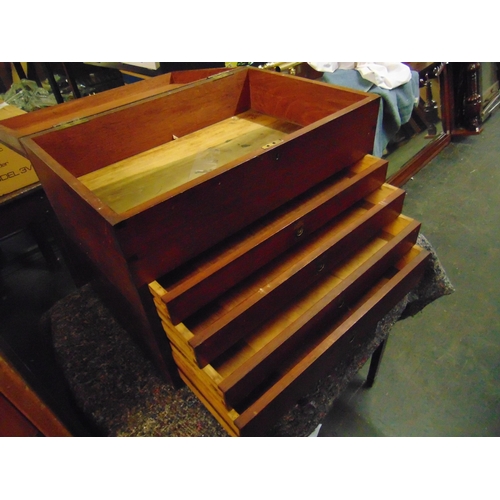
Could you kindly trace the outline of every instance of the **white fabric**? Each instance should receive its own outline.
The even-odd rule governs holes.
[[[355,69],[357,63],[351,62],[309,62],[308,64],[312,66],[316,71],[323,72],[327,72],[331,73],[338,69],[342,69],[346,70],[351,69]]]
[[[407,65],[397,62],[310,62],[309,64],[316,70],[322,72],[327,72],[331,73],[339,69],[355,69],[360,73],[363,78],[384,89],[393,89],[411,80],[411,70]]]

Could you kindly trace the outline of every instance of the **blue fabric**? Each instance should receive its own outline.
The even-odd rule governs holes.
[[[410,72],[412,77],[410,81],[392,90],[383,89],[364,79],[358,71],[354,69],[350,70],[343,70],[339,69],[332,73],[323,73],[322,80],[327,83],[350,88],[356,90],[374,93],[381,96],[373,152],[373,156],[382,157],[385,149],[390,140],[394,138],[401,126],[409,121],[415,104],[415,100],[419,95],[419,74],[414,71]]]

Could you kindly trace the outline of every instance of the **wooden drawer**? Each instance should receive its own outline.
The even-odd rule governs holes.
[[[352,343],[337,342],[346,332],[347,338],[353,332],[361,336],[410,290],[418,278],[426,253],[414,246],[421,224],[400,214],[404,192],[385,183],[363,199],[336,215],[301,243],[289,249],[250,276],[217,297],[207,305],[184,319],[183,323],[173,324],[169,310],[168,291],[157,281],[151,283],[150,288],[166,333],[172,345],[173,355],[182,377],[231,434],[242,435],[266,432],[278,413],[286,410],[283,399],[293,403],[301,394],[303,381],[322,369],[309,360],[310,354],[330,342],[324,359],[328,359],[340,350],[344,352]],[[283,380],[287,381],[287,389],[282,392]],[[347,328],[354,316],[357,322]],[[298,369],[301,375],[292,376]]]
[[[170,271],[364,157],[372,149],[379,103],[376,96],[294,77],[251,68],[239,68],[152,97],[88,117],[76,124],[38,133],[21,140],[62,223],[95,262],[99,262],[103,270],[116,268],[116,258],[103,262],[103,246],[121,254],[136,286],[142,286]]]

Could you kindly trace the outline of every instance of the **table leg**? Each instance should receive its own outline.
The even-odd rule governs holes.
[[[377,348],[372,355],[368,374],[366,382],[366,387],[372,387],[374,383],[376,375],[377,375],[381,360],[383,356],[387,341],[387,337]]]

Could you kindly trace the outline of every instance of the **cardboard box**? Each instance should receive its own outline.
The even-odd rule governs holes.
[[[10,193],[39,181],[38,177],[33,167],[28,159],[4,145],[0,143],[0,197]],[[8,105],[0,100],[0,121],[25,113],[25,112],[13,106]]]

